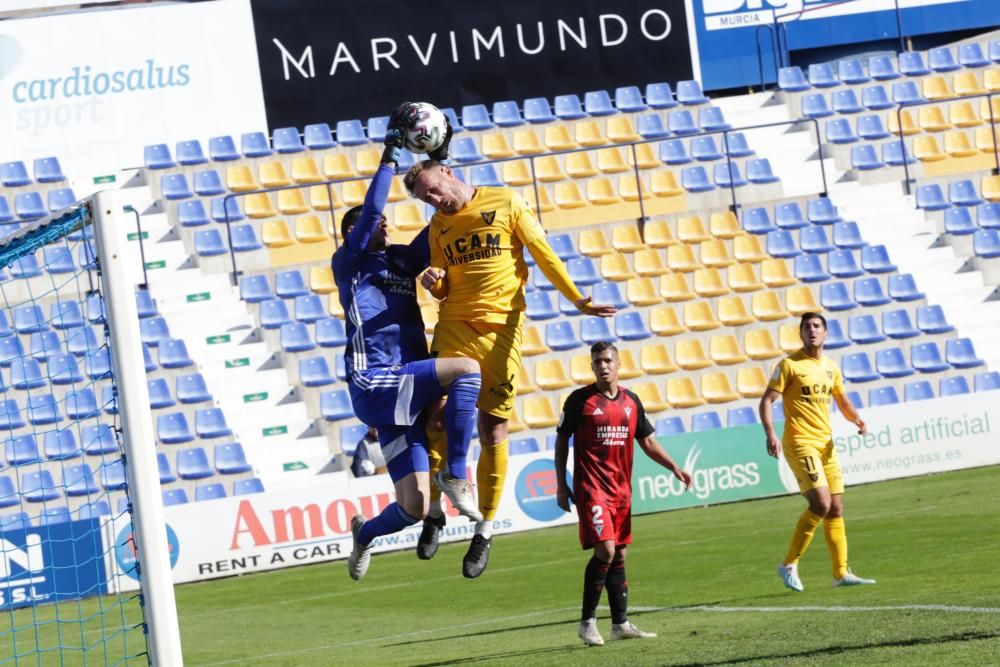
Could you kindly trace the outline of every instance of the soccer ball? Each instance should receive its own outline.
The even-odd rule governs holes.
[[[403,131],[403,140],[407,149],[414,153],[425,154],[433,151],[440,147],[446,139],[447,121],[443,112],[435,106],[426,102],[409,103],[404,111],[405,121],[405,127]]]

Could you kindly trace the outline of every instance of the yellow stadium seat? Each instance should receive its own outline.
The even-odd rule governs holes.
[[[597,152],[597,168],[603,173],[618,173],[630,170],[625,161],[621,148],[615,147],[601,148]]]
[[[721,334],[710,337],[709,346],[709,356],[715,364],[722,365],[731,365],[745,362],[749,359],[740,348],[737,338],[731,334]]]
[[[340,153],[329,153],[324,156],[323,163],[323,172],[326,178],[330,180],[337,180],[355,177],[358,175],[351,164],[347,155]]]
[[[258,178],[260,183],[263,188],[273,188],[286,186],[292,184],[281,161],[273,160],[274,161],[262,162],[258,165]]]
[[[327,241],[330,238],[325,231],[323,223],[318,216],[314,214],[298,216],[295,222],[295,237],[298,242],[303,243],[314,243]]]
[[[561,183],[556,183],[553,198],[557,207],[567,209],[578,208],[586,206],[586,202],[584,201],[578,185],[575,181]]]
[[[929,100],[938,100],[952,98],[953,94],[946,80],[940,76],[930,76],[923,79],[922,84],[922,88],[923,96]]]
[[[664,248],[673,245],[677,242],[674,237],[669,223],[663,220],[655,220],[646,223],[644,229],[645,242],[649,247],[656,248]]]
[[[668,380],[666,385],[667,401],[675,408],[691,408],[700,406],[705,404],[705,400],[700,396],[691,378],[689,377],[676,377]]]
[[[344,310],[339,298],[339,293],[335,291],[328,294],[328,311],[331,316],[340,319],[344,319]]]
[[[755,318],[747,309],[743,298],[739,296],[727,296],[719,299],[718,306],[718,314],[720,322],[725,326],[730,327],[741,326],[753,323]]]
[[[549,351],[542,338],[537,327],[533,325],[524,326],[521,350],[522,354],[526,356],[533,356],[546,353]]]
[[[715,372],[706,374],[701,377],[701,394],[708,403],[713,404],[718,404],[731,402],[739,399],[741,397],[732,386],[727,374],[723,372]]]
[[[718,328],[722,325],[713,312],[709,301],[705,300],[698,300],[684,304],[684,322],[687,328],[692,331],[706,331]]]
[[[769,258],[769,256],[762,247],[759,239],[756,235],[746,234],[733,239],[733,256],[738,263],[759,263]]]
[[[565,179],[566,175],[555,156],[543,156],[535,160],[535,175],[538,180],[544,182],[557,182]]]
[[[984,87],[990,92],[1000,92],[1000,67],[994,66],[984,71]]]
[[[578,246],[580,253],[586,256],[593,257],[604,255],[614,252],[614,250],[609,244],[602,230],[598,229],[589,229],[581,231],[578,240]]]
[[[935,137],[929,135],[914,137],[912,148],[914,156],[922,162],[931,162],[943,160],[948,157],[941,149]]]
[[[671,359],[667,346],[661,343],[657,343],[643,346],[640,351],[640,362],[643,372],[650,374],[665,374],[675,372],[679,368]]]
[[[701,261],[706,267],[717,268],[724,268],[736,263],[729,255],[727,246],[725,241],[721,239],[711,239],[700,244],[700,255]]]
[[[601,146],[607,143],[607,139],[604,134],[600,125],[597,121],[589,120],[576,122],[574,129],[574,135],[576,143],[580,146],[587,147]]]
[[[310,206],[306,201],[302,189],[297,188],[291,189],[281,190],[277,192],[277,207],[279,212],[286,215],[296,215],[304,213],[310,210]]]
[[[981,190],[982,196],[992,202],[996,202],[1000,201],[1000,176],[994,175],[982,177],[981,186]]]
[[[928,132],[936,132],[945,130],[951,127],[950,123],[945,119],[942,107],[938,106],[925,106],[918,109],[918,122],[921,129]]]
[[[738,393],[745,398],[757,398],[763,396],[767,388],[768,378],[764,370],[758,366],[753,366],[739,369],[736,376],[737,384],[736,388]]]
[[[531,428],[550,428],[556,425],[559,420],[558,415],[549,397],[544,395],[523,400],[524,417],[524,423]]]
[[[331,211],[331,194],[333,198],[332,208],[343,208],[343,203],[335,187],[331,185],[317,185],[311,187],[309,191],[309,201],[310,205],[314,210]]]
[[[975,127],[982,124],[982,120],[970,101],[957,101],[950,104],[949,109],[949,121],[953,126],[961,128]]]
[[[501,132],[491,132],[483,135],[481,143],[481,152],[486,158],[493,159],[512,157],[515,154],[508,143],[505,135]]]
[[[751,310],[755,318],[762,321],[774,321],[784,319],[790,316],[781,301],[777,292],[773,291],[762,291],[752,295]]]
[[[553,211],[556,207],[551,201],[548,190],[543,186],[538,184],[537,189],[531,186],[524,187],[521,194],[531,209],[537,214],[540,207],[542,213]]]
[[[567,126],[562,124],[554,124],[546,127],[544,133],[544,141],[545,145],[549,151],[560,151],[574,149],[579,147],[578,143],[572,137]]]
[[[645,181],[641,176],[637,182],[635,174],[630,172],[618,175],[617,186],[618,195],[625,201],[639,201],[639,190],[641,187],[642,197],[644,201],[649,199],[650,193]]]
[[[621,365],[619,372],[619,378],[625,380],[633,379],[642,376],[643,372],[637,363],[631,351],[627,349],[620,349],[619,354]]]
[[[610,140],[615,143],[626,143],[638,141],[641,139],[634,126],[630,117],[626,116],[613,116],[608,118],[607,125],[607,135]]]
[[[738,220],[733,212],[729,210],[725,211],[712,213],[710,219],[710,232],[713,237],[724,239],[731,239],[743,235],[743,231]]]
[[[681,302],[690,300],[695,298],[695,294],[690,289],[687,277],[684,273],[677,272],[665,274],[660,278],[660,292],[666,302]]]
[[[609,205],[621,202],[621,198],[616,193],[610,181],[606,178],[597,178],[588,180],[586,186],[587,198],[590,203],[597,205]]]
[[[757,277],[753,264],[747,263],[735,264],[727,268],[727,280],[730,287],[737,292],[751,292],[763,289],[764,285]]]
[[[674,308],[670,306],[662,306],[653,309],[650,314],[650,327],[652,332],[659,336],[667,337],[677,335],[686,331],[686,329],[680,322]]]
[[[779,346],[784,353],[789,354],[802,348],[803,345],[798,325],[792,324],[787,325],[782,325],[779,330]]]
[[[953,157],[969,157],[978,153],[977,149],[970,142],[968,134],[964,131],[958,130],[946,134],[944,144],[946,152]]]
[[[422,216],[420,205],[412,202],[408,202],[395,205],[393,212],[393,222],[395,227],[402,231],[413,231],[422,229],[427,224]]]
[[[508,425],[508,431],[511,433],[521,432],[527,430],[529,427],[520,417],[515,406],[512,412]]]
[[[631,389],[638,397],[642,403],[646,412],[651,414],[661,412],[665,410],[669,407],[668,403],[664,400],[659,388],[655,382],[644,382],[633,385]]]
[[[307,184],[316,183],[324,180],[320,173],[319,168],[314,158],[310,157],[300,157],[292,160],[291,167],[291,176],[293,181],[300,184]]]
[[[381,161],[380,151],[373,149],[364,149],[358,151],[355,155],[355,164],[358,174],[366,176],[373,175],[377,170]]]
[[[567,175],[573,179],[584,179],[595,175],[599,172],[593,165],[588,152],[578,152],[576,153],[571,153],[565,156],[565,170]]]
[[[683,273],[692,272],[702,267],[702,265],[696,257],[690,245],[684,244],[676,244],[667,248],[667,265],[672,271],[683,272]]]
[[[990,103],[986,98],[980,99],[979,108],[980,116],[987,122],[1000,123],[1000,98],[994,97]]]
[[[611,244],[613,248],[619,252],[631,253],[648,247],[642,238],[636,225],[630,223],[616,226],[612,228]]]
[[[260,189],[259,188],[248,165],[239,165],[226,168],[226,184],[228,189],[232,192],[246,192]]]
[[[707,298],[721,296],[729,293],[730,289],[723,281],[719,270],[715,268],[707,268],[694,271],[694,290],[699,296]]]
[[[538,362],[535,368],[535,380],[540,388],[546,391],[562,389],[572,385],[571,380],[567,376],[562,363],[559,359],[546,359]]]
[[[520,396],[536,392],[539,390],[539,386],[536,385],[531,373],[529,372],[527,364],[523,363],[522,364],[519,371],[519,377],[517,395]]]
[[[622,281],[629,280],[636,277],[635,273],[629,265],[628,259],[625,255],[617,253],[612,253],[601,256],[601,274],[605,279],[613,281]]]
[[[816,299],[812,288],[806,285],[797,286],[789,288],[786,292],[786,300],[787,310],[797,317],[807,312],[820,312],[822,308]]]
[[[668,170],[652,172],[651,181],[651,189],[654,195],[661,197],[672,197],[684,194],[684,189],[678,185],[676,178],[673,172]]]
[[[653,148],[653,144],[647,143],[634,145],[634,155],[632,149],[627,149],[627,163],[630,168],[636,163],[641,170],[651,169],[659,167],[661,164]]]
[[[899,115],[896,109],[892,109],[886,112],[886,125],[888,130],[891,134],[898,135],[900,131],[900,126],[902,126],[904,136],[907,136],[921,132],[914,122],[910,111],[904,109]]]
[[[677,222],[677,236],[678,240],[684,243],[697,244],[712,238],[710,234],[705,229],[702,219],[698,215],[682,216]]]
[[[509,186],[523,186],[531,184],[533,181],[528,161],[523,160],[512,161],[504,162],[502,166],[502,177],[505,183]]]
[[[344,203],[347,207],[352,207],[362,205],[364,201],[367,191],[368,181],[356,180],[358,181],[349,181],[342,184],[342,195]]]
[[[984,94],[986,91],[979,81],[975,72],[969,71],[959,71],[954,74],[952,81],[952,85],[955,95],[960,97],[965,96]]]
[[[984,153],[993,153],[1000,148],[1000,127],[983,126],[976,129],[974,135],[975,146],[978,150]]]
[[[636,273],[642,276],[659,276],[668,272],[669,270],[664,262],[663,257],[662,250],[653,248],[645,248],[636,251],[634,255],[634,266]]]
[[[536,155],[545,152],[545,147],[540,140],[536,131],[530,128],[514,131],[513,146],[516,153],[523,155]]]
[[[403,187],[401,178],[395,175],[390,183],[390,188],[387,197],[388,202],[392,203],[402,201],[410,198]]]
[[[572,356],[570,363],[570,372],[571,378],[577,385],[586,385],[594,382],[595,378],[591,365],[591,358],[589,354],[585,353]]]
[[[265,246],[269,248],[279,248],[291,245],[295,242],[291,237],[286,221],[281,218],[265,220],[262,226],[261,235],[262,241]]]
[[[657,291],[652,278],[648,277],[638,277],[628,281],[626,288],[626,297],[631,304],[638,306],[646,306],[660,303],[664,300]]]
[[[744,348],[747,355],[750,359],[757,361],[771,359],[780,356],[781,352],[776,345],[769,329],[753,329],[744,333]]]
[[[272,199],[268,193],[258,193],[249,195],[244,198],[244,211],[247,216],[254,219],[260,219],[269,218],[278,214],[273,206]]]
[[[333,276],[331,267],[328,265],[324,266],[314,266],[309,268],[309,284],[310,290],[318,294],[326,295],[337,291]]]
[[[772,288],[792,285],[797,282],[796,278],[792,275],[788,267],[786,260],[780,258],[766,259],[762,264],[761,271],[761,276],[763,281],[767,286]]]
[[[682,369],[687,370],[698,370],[712,365],[711,360],[707,357],[700,341],[696,339],[685,339],[677,342],[675,350],[675,360]]]

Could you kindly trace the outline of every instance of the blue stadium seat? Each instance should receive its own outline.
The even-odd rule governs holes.
[[[865,273],[857,264],[853,250],[843,249],[830,252],[828,258],[829,271],[832,275],[839,278],[849,278],[861,276]]]
[[[874,407],[899,404],[900,400],[895,387],[889,386],[887,387],[873,388],[869,390],[869,394],[868,403],[869,407]]]
[[[959,206],[977,206],[985,202],[980,196],[976,187],[972,181],[967,179],[950,182],[948,188],[948,198],[951,204]]]
[[[21,428],[26,424],[22,416],[20,407],[16,399],[0,399],[0,430],[15,430]]]
[[[905,76],[916,77],[928,74],[932,71],[924,64],[923,56],[918,52],[903,52],[898,55],[899,71]]]
[[[958,46],[958,62],[963,66],[969,68],[983,67],[989,64],[990,62],[983,50],[981,45],[976,41],[971,43],[963,44]]]
[[[384,141],[389,119],[389,116],[378,116],[369,118],[366,124],[366,132],[369,142],[376,143],[381,143]]]
[[[573,283],[578,286],[589,286],[601,282],[602,279],[593,261],[590,257],[578,257],[566,261],[567,271]]]
[[[722,421],[719,412],[713,411],[702,412],[693,414],[691,420],[691,432],[698,432],[722,428]]]
[[[808,201],[807,206],[807,217],[810,222],[822,225],[835,224],[842,221],[842,220],[836,207],[828,197],[820,197]]]
[[[886,273],[895,272],[897,269],[896,265],[892,263],[889,257],[887,248],[882,244],[865,246],[861,250],[861,264],[863,269],[870,273]]]
[[[162,341],[171,338],[170,331],[166,320],[162,317],[153,317],[140,320],[140,336],[143,343],[152,346],[157,346]]]
[[[615,306],[619,310],[626,308],[629,304],[622,295],[617,283],[606,281],[594,285],[592,289],[592,295],[593,303],[611,305]]]
[[[805,227],[809,224],[803,217],[801,209],[797,203],[784,203],[776,205],[774,210],[775,216],[775,222],[778,228],[782,230],[792,230]]]
[[[493,128],[494,124],[485,105],[481,104],[463,106],[461,112],[461,121],[463,126],[466,130],[473,131],[485,130]]]
[[[663,437],[681,434],[685,433],[686,431],[682,418],[677,416],[665,417],[656,419],[656,437]]]
[[[945,198],[940,185],[936,184],[918,186],[916,193],[916,207],[931,211],[948,209],[952,206]]]
[[[721,188],[732,188],[745,186],[748,182],[741,173],[737,162],[725,163],[727,162],[720,162],[714,165],[713,172],[713,179],[716,185]],[[752,160],[748,162],[760,162],[760,160]]]
[[[836,77],[831,63],[815,63],[808,66],[808,79],[810,84],[814,87],[835,87],[840,85],[840,81]]]
[[[83,356],[89,352],[97,349],[99,346],[97,339],[97,335],[93,327],[87,326],[75,330],[67,336],[67,347],[69,352],[77,356]]]
[[[97,269],[97,258],[96,251],[91,242],[87,241],[80,244],[77,254],[78,263],[81,269]]]
[[[54,331],[44,331],[31,334],[30,351],[31,357],[38,361],[45,361],[54,354],[58,354],[62,352],[62,346],[60,334]]]
[[[642,94],[640,90],[637,86],[616,87],[614,105],[619,112],[626,113],[632,113],[646,110],[648,106],[643,100]]]
[[[199,256],[204,257],[215,256],[225,254],[228,252],[225,242],[220,231],[216,229],[209,229],[196,232],[195,237],[195,251]]]
[[[754,155],[755,151],[750,148],[743,132],[735,132],[733,133],[724,135],[722,141],[722,146],[725,152],[732,158],[748,157]]]
[[[691,139],[691,147],[690,154],[695,160],[704,161],[709,161],[720,160],[723,156],[717,146],[713,135],[695,137]]]
[[[118,409],[116,393],[113,386],[108,383],[101,388],[101,406],[105,413],[113,415],[118,414]]]
[[[124,464],[121,459],[116,459],[112,461],[102,463],[99,470],[99,478],[104,489],[108,491],[124,490],[126,487],[126,473]]]
[[[252,478],[250,479],[238,480],[233,483],[233,496],[245,495],[264,492],[265,489],[261,480],[257,478]]]
[[[163,339],[159,345],[158,354],[159,366],[170,369],[187,367],[195,364],[189,355],[185,343],[182,339]]]
[[[187,418],[183,412],[175,412],[157,416],[157,436],[160,441],[165,444],[177,444],[192,441],[195,437],[190,428]]]
[[[695,80],[682,80],[677,83],[676,99],[679,103],[685,105],[696,105],[708,102],[709,98],[704,95],[700,83]]]
[[[651,108],[660,109],[672,108],[680,104],[674,95],[670,83],[662,82],[647,84],[645,88],[645,98],[646,102]]]
[[[933,399],[935,396],[931,382],[924,380],[910,382],[904,385],[904,401],[908,402]]]
[[[687,150],[683,142],[679,140],[667,140],[659,143],[659,157],[660,161],[668,165],[677,165],[691,163],[692,157],[688,155]]]
[[[28,403],[27,407],[29,424],[37,425],[52,424],[61,421],[63,417],[60,412],[55,396],[51,394],[34,394],[28,396]]]
[[[756,424],[759,423],[756,410],[752,407],[748,406],[729,409],[727,413],[727,427],[732,427]]]
[[[470,186],[477,187],[485,186],[500,187],[503,183],[498,174],[495,165],[490,164],[484,165],[476,165],[471,168]]]
[[[669,136],[669,132],[664,124],[661,115],[655,114],[648,114],[638,117],[636,124],[636,130],[643,139],[659,139]]]
[[[221,483],[208,483],[195,486],[195,502],[219,499],[227,497],[224,485]]]
[[[320,413],[323,418],[328,421],[335,421],[354,418],[354,412],[351,400],[347,391],[343,389],[338,390],[323,392],[320,397]]]
[[[76,196],[71,188],[61,188],[52,190],[47,193],[47,205],[49,211],[54,212],[70,207],[76,202]]]
[[[638,311],[626,311],[615,316],[615,333],[617,337],[627,341],[643,340],[652,336],[652,334],[647,327],[642,314]]]
[[[527,122],[534,124],[541,124],[554,121],[556,118],[552,111],[547,99],[542,97],[537,97],[524,100],[524,117]]]
[[[801,113],[804,117],[816,119],[832,116],[834,113],[829,107],[827,100],[826,95],[822,93],[812,93],[802,97],[801,102]]]
[[[496,125],[500,127],[515,127],[523,125],[525,121],[522,117],[520,109],[518,105],[515,101],[509,100],[507,101],[501,101],[493,103],[493,118]]]
[[[996,371],[988,371],[976,374],[974,378],[975,391],[988,391],[1000,389],[1000,372]]]
[[[781,179],[773,173],[771,165],[767,158],[757,158],[746,161],[747,179],[750,183],[759,184],[765,184],[777,182]],[[733,167],[736,168],[736,163],[733,163]]]
[[[690,111],[686,109],[681,109],[668,112],[668,128],[671,133],[680,135],[689,134],[695,134],[699,132],[699,128],[695,123],[694,118]]]
[[[939,382],[939,397],[951,396],[960,395],[971,393],[971,390],[967,380],[964,376],[957,376],[955,377],[941,378]]]
[[[1000,231],[993,229],[981,229],[973,234],[973,249],[975,256],[983,258],[991,258],[1000,257]]]
[[[568,234],[555,234],[548,237],[549,244],[553,250],[561,260],[565,261],[580,256],[574,245],[572,235]]]
[[[327,360],[323,355],[299,360],[299,373],[300,381],[305,387],[322,386],[334,383],[335,379],[331,372]]]
[[[984,229],[1000,229],[1000,203],[996,202],[991,202],[982,204],[977,207],[977,222],[978,226]]]
[[[793,272],[796,278],[803,282],[821,282],[829,279],[830,275],[824,268],[821,259],[818,255],[810,254],[804,254],[795,257]]]
[[[368,433],[368,427],[362,424],[343,425],[340,429],[340,446],[343,453],[349,456],[353,456],[357,443]]]
[[[303,135],[305,146],[312,150],[325,150],[336,147],[337,143],[334,139],[331,130],[327,123],[317,123],[304,126]]]
[[[536,290],[525,294],[526,306],[526,314],[529,319],[538,320],[551,319],[557,317],[558,313],[547,291],[540,290]]]
[[[13,361],[22,358],[24,354],[23,346],[19,338],[9,336],[0,339],[0,366],[4,366],[9,367]]]
[[[77,510],[77,516],[78,520],[83,520],[111,516],[111,508],[108,502],[104,500],[99,500],[82,504]]]
[[[897,339],[903,339],[918,336],[920,333],[913,325],[907,309],[897,309],[899,310],[887,311],[882,314],[882,332],[890,338]]]
[[[162,489],[162,498],[164,507],[183,504],[187,504],[189,500],[187,493],[184,488],[178,488],[174,489]]]
[[[6,196],[0,195],[0,224],[12,223],[15,219],[14,213],[11,210],[8,200]],[[14,228],[11,224],[10,228]]]
[[[39,471],[23,473],[21,479],[21,495],[30,502],[44,502],[58,499],[61,495],[53,479],[50,471],[44,469]]]
[[[967,338],[959,338],[946,341],[946,359],[953,367],[962,369],[975,367],[983,365],[985,362],[977,356],[971,339]]]
[[[834,112],[841,114],[853,114],[862,112],[866,109],[859,101],[853,89],[847,89],[833,92],[831,96],[831,105]]]
[[[727,130],[731,128],[731,124],[725,120],[722,110],[716,106],[707,106],[699,109],[698,116],[698,124],[703,131],[710,131]]]
[[[335,358],[334,369],[334,373],[337,379],[343,381],[347,381],[346,364],[344,355],[336,355]]]
[[[290,322],[283,324],[280,328],[280,344],[282,351],[291,353],[308,351],[316,348],[316,343],[312,340],[308,326],[302,322]]]
[[[971,211],[971,207],[954,207],[945,210],[943,219],[944,229],[945,233],[959,236],[972,234],[979,229],[972,217]]]
[[[197,410],[195,417],[195,431],[199,438],[213,438],[231,435],[232,431],[226,422],[224,414],[220,408],[205,408]]]
[[[231,232],[231,238],[232,248],[234,252],[247,252],[261,249],[263,246],[257,238],[253,224],[245,224],[232,227]]]
[[[266,329],[279,329],[282,325],[292,321],[285,303],[282,299],[276,298],[272,298],[259,303],[259,313],[261,321],[261,326]]]
[[[870,141],[888,138],[892,135],[885,128],[880,115],[871,115],[859,117],[856,124],[858,137],[863,140]]]
[[[924,299],[925,296],[917,287],[911,274],[898,274],[889,276],[888,292],[891,299],[904,302]]]
[[[241,156],[232,137],[228,135],[223,135],[210,138],[209,143],[209,156],[214,161],[231,161],[240,159]]]
[[[828,282],[820,286],[820,302],[823,308],[835,312],[849,310],[857,307],[857,304],[852,298],[845,283],[841,282]]]
[[[171,393],[169,384],[165,378],[160,377],[147,380],[150,407],[155,410],[176,405],[176,401]]]
[[[773,257],[780,258],[791,258],[801,254],[790,231],[780,229],[768,233],[766,243],[767,253]]]
[[[368,140],[360,120],[356,119],[351,119],[336,122],[336,140],[340,145],[351,146],[358,146],[366,144]]]
[[[69,508],[65,506],[58,506],[54,507],[46,507],[39,518],[39,525],[44,526],[49,526],[67,522],[71,520]]]
[[[574,94],[567,94],[554,97],[554,109],[556,117],[562,120],[572,120],[584,118],[586,116],[578,96]]]
[[[120,450],[115,433],[110,424],[104,423],[100,424],[84,426],[81,438],[84,452],[89,455],[105,455],[114,453]]]
[[[294,298],[299,296],[311,294],[309,287],[301,272],[297,270],[279,271],[275,276],[275,292],[277,296],[283,299],[287,299]]]
[[[30,515],[26,512],[17,512],[12,514],[4,515],[0,518],[0,533],[7,531],[25,530],[31,527]]]
[[[294,298],[294,311],[295,319],[301,322],[311,323],[328,317],[326,305],[321,297],[316,294],[306,294]]]
[[[237,474],[252,471],[252,466],[247,462],[244,450],[239,442],[221,444],[214,446],[214,466],[217,472],[221,474]]]
[[[872,170],[881,168],[886,165],[879,159],[874,146],[871,144],[864,144],[851,147],[851,160],[852,168],[859,170]]]
[[[564,320],[547,324],[545,330],[545,340],[547,347],[554,351],[559,351],[575,349],[584,345],[577,336],[573,326],[570,322]]]
[[[10,371],[10,379],[11,385],[16,389],[24,390],[38,388],[46,386],[48,382],[43,373],[40,365],[38,361],[32,358],[12,360]]]
[[[84,371],[91,380],[110,378],[112,373],[110,355],[108,348],[102,348],[87,354],[84,359]],[[147,362],[148,369],[152,362]],[[148,348],[146,346],[143,354]],[[156,365],[152,364],[154,370]]]
[[[200,196],[215,196],[225,194],[227,190],[218,171],[214,169],[197,171],[194,175],[193,185],[195,193]]]
[[[253,276],[245,276],[240,281],[240,287],[241,299],[250,303],[258,303],[273,298],[274,294],[271,291],[267,277],[263,275],[257,275]]]
[[[854,132],[848,120],[841,118],[828,121],[825,126],[825,135],[828,143],[839,144],[848,144],[858,142],[858,137]]]
[[[841,359],[841,366],[844,378],[849,382],[865,382],[877,380],[881,377],[872,366],[869,356],[865,352],[844,355]]]
[[[779,68],[777,82],[780,90],[787,92],[799,92],[807,90],[812,87],[806,79],[802,69],[798,66],[791,66]]]
[[[61,430],[49,430],[44,433],[43,438],[43,448],[46,458],[53,460],[66,460],[80,457],[82,454],[82,449],[78,446],[73,428],[68,428]]]
[[[852,345],[851,340],[847,337],[839,320],[830,318],[827,323],[828,329],[828,336],[824,348],[828,350],[840,349]]]
[[[682,187],[689,192],[706,192],[714,190],[715,186],[709,179],[708,174],[704,167],[698,166],[684,168],[682,171]]]
[[[198,227],[209,224],[208,214],[205,211],[205,206],[200,199],[191,199],[193,200],[180,202],[177,206],[177,222],[183,227]]]
[[[44,262],[45,270],[52,274],[67,273],[73,273],[76,269],[70,249],[64,246],[50,246],[43,249]],[[79,311],[79,306],[74,302],[77,307]]]
[[[275,128],[272,133],[272,145],[275,151],[281,154],[291,154],[301,152],[305,150],[305,145],[296,127],[283,127],[281,128]]]
[[[28,434],[15,437],[5,442],[5,457],[6,461],[9,466],[19,466],[39,463],[42,459],[34,435]]]
[[[911,362],[914,369],[923,373],[943,372],[950,369],[949,363],[945,362],[941,355],[940,350],[936,343],[922,343],[914,345],[911,349]]]
[[[613,105],[608,91],[603,90],[592,91],[586,92],[584,96],[584,109],[589,116],[604,116],[616,114],[618,112]]]
[[[854,286],[854,297],[858,304],[867,307],[884,305],[890,303],[892,299],[884,293],[881,281],[877,278],[864,278],[855,281]]]
[[[537,453],[541,451],[537,438],[531,437],[525,438],[512,439],[509,444],[509,455],[515,455],[522,454]]]
[[[767,209],[762,207],[753,207],[755,208],[744,209],[742,224],[744,231],[754,234],[767,234],[777,229],[772,223]]]
[[[28,174],[25,164],[21,161],[12,161],[0,164],[0,184],[7,187],[19,187],[29,185],[33,182]]]
[[[78,464],[80,465],[69,466],[63,469],[62,474],[63,483],[66,495],[71,497],[88,495],[99,492],[99,488],[97,482],[89,465],[85,464]]]
[[[73,354],[65,354],[59,353],[49,357],[47,363],[47,372],[50,380],[54,385],[71,384],[83,381],[83,376],[79,369],[76,359]]]
[[[928,53],[928,63],[931,69],[937,72],[947,72],[956,70],[961,68],[961,65],[955,61],[955,57],[949,46],[931,48]]]
[[[33,220],[43,217],[48,214],[48,210],[43,201],[41,195],[37,192],[25,192],[15,194],[15,211],[18,217],[23,220]]]
[[[916,317],[917,326],[923,333],[930,334],[934,334],[947,333],[955,330],[955,327],[948,323],[941,305],[929,305],[931,306],[922,307],[917,310]]]
[[[894,79],[900,77],[894,60],[891,56],[879,55],[868,57],[868,72],[873,79],[882,81]]]
[[[916,371],[907,364],[903,350],[897,347],[876,351],[876,366],[878,371],[883,377],[890,378],[899,378],[911,375]]]
[[[616,335],[612,333],[609,322],[610,319],[597,317],[586,317],[581,320],[580,333],[581,340],[587,345],[592,345],[599,341],[612,341],[616,340]]]
[[[451,145],[450,151],[452,159],[459,162],[475,162],[482,161],[484,158],[479,151],[476,141],[470,137],[461,137],[454,140]]]
[[[245,217],[240,207],[238,199],[234,198],[229,198],[219,197],[211,200],[210,211],[213,220],[221,223],[227,221],[231,222],[236,222],[244,219]]]
[[[0,507],[8,507],[20,504],[20,497],[12,478],[7,476],[0,476]]]
[[[190,449],[179,451],[176,456],[176,469],[178,474],[181,479],[189,480],[194,479],[203,479],[214,475],[214,470],[209,464],[208,458],[204,449],[200,447],[196,447]]]
[[[322,347],[339,347],[345,345],[347,339],[343,321],[332,317],[328,317],[320,320],[315,323],[315,339],[318,345]]]
[[[54,157],[46,157],[33,160],[33,166],[34,178],[39,183],[47,183],[60,182],[67,179],[61,168],[58,158]]]
[[[191,166],[207,163],[208,159],[205,155],[199,140],[184,140],[176,143],[175,151],[178,164],[185,166]]]
[[[905,143],[898,140],[891,140],[883,143],[881,149],[882,160],[886,165],[893,166],[902,166],[904,163],[909,164],[914,164],[918,161],[906,148]]]
[[[35,254],[24,256],[15,260],[10,266],[10,271],[11,277],[25,279],[39,276],[43,274],[42,268]]]
[[[71,329],[84,326],[83,314],[77,302],[73,301],[59,301],[50,305],[50,320],[53,327],[58,330]]]
[[[860,60],[851,58],[838,61],[838,68],[837,79],[842,83],[850,85],[855,85],[865,83],[872,79],[866,73]]]
[[[72,420],[83,420],[99,416],[101,411],[97,403],[97,399],[94,390],[89,387],[85,387],[76,391],[68,392],[65,396],[65,401],[67,417]]]
[[[926,101],[916,84],[911,80],[892,84],[892,100],[895,105],[916,104]]]
[[[193,404],[212,400],[212,396],[208,391],[204,378],[200,373],[191,373],[193,374],[179,375],[175,381],[175,390],[177,400],[185,404]]]
[[[835,250],[836,246],[831,243],[824,228],[817,225],[813,225],[802,229],[799,233],[799,243],[800,249],[807,253],[816,254],[825,254]]]

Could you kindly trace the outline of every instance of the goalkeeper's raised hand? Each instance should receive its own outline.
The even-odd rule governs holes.
[[[404,146],[403,135],[407,126],[407,116],[411,106],[411,102],[404,102],[390,115],[384,139],[385,148],[381,158],[381,162],[398,164],[400,152]]]

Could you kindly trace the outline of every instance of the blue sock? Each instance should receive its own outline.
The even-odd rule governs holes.
[[[409,526],[413,525],[420,520],[413,517],[394,501],[389,505],[377,516],[365,522],[359,533],[359,540],[362,545],[369,545],[373,539],[380,536],[398,532]]]
[[[475,421],[477,413],[476,405],[481,387],[481,374],[466,374],[455,379],[449,387],[445,413],[445,418],[448,446],[448,471],[453,478],[467,479],[466,462],[470,441],[475,429]]]

